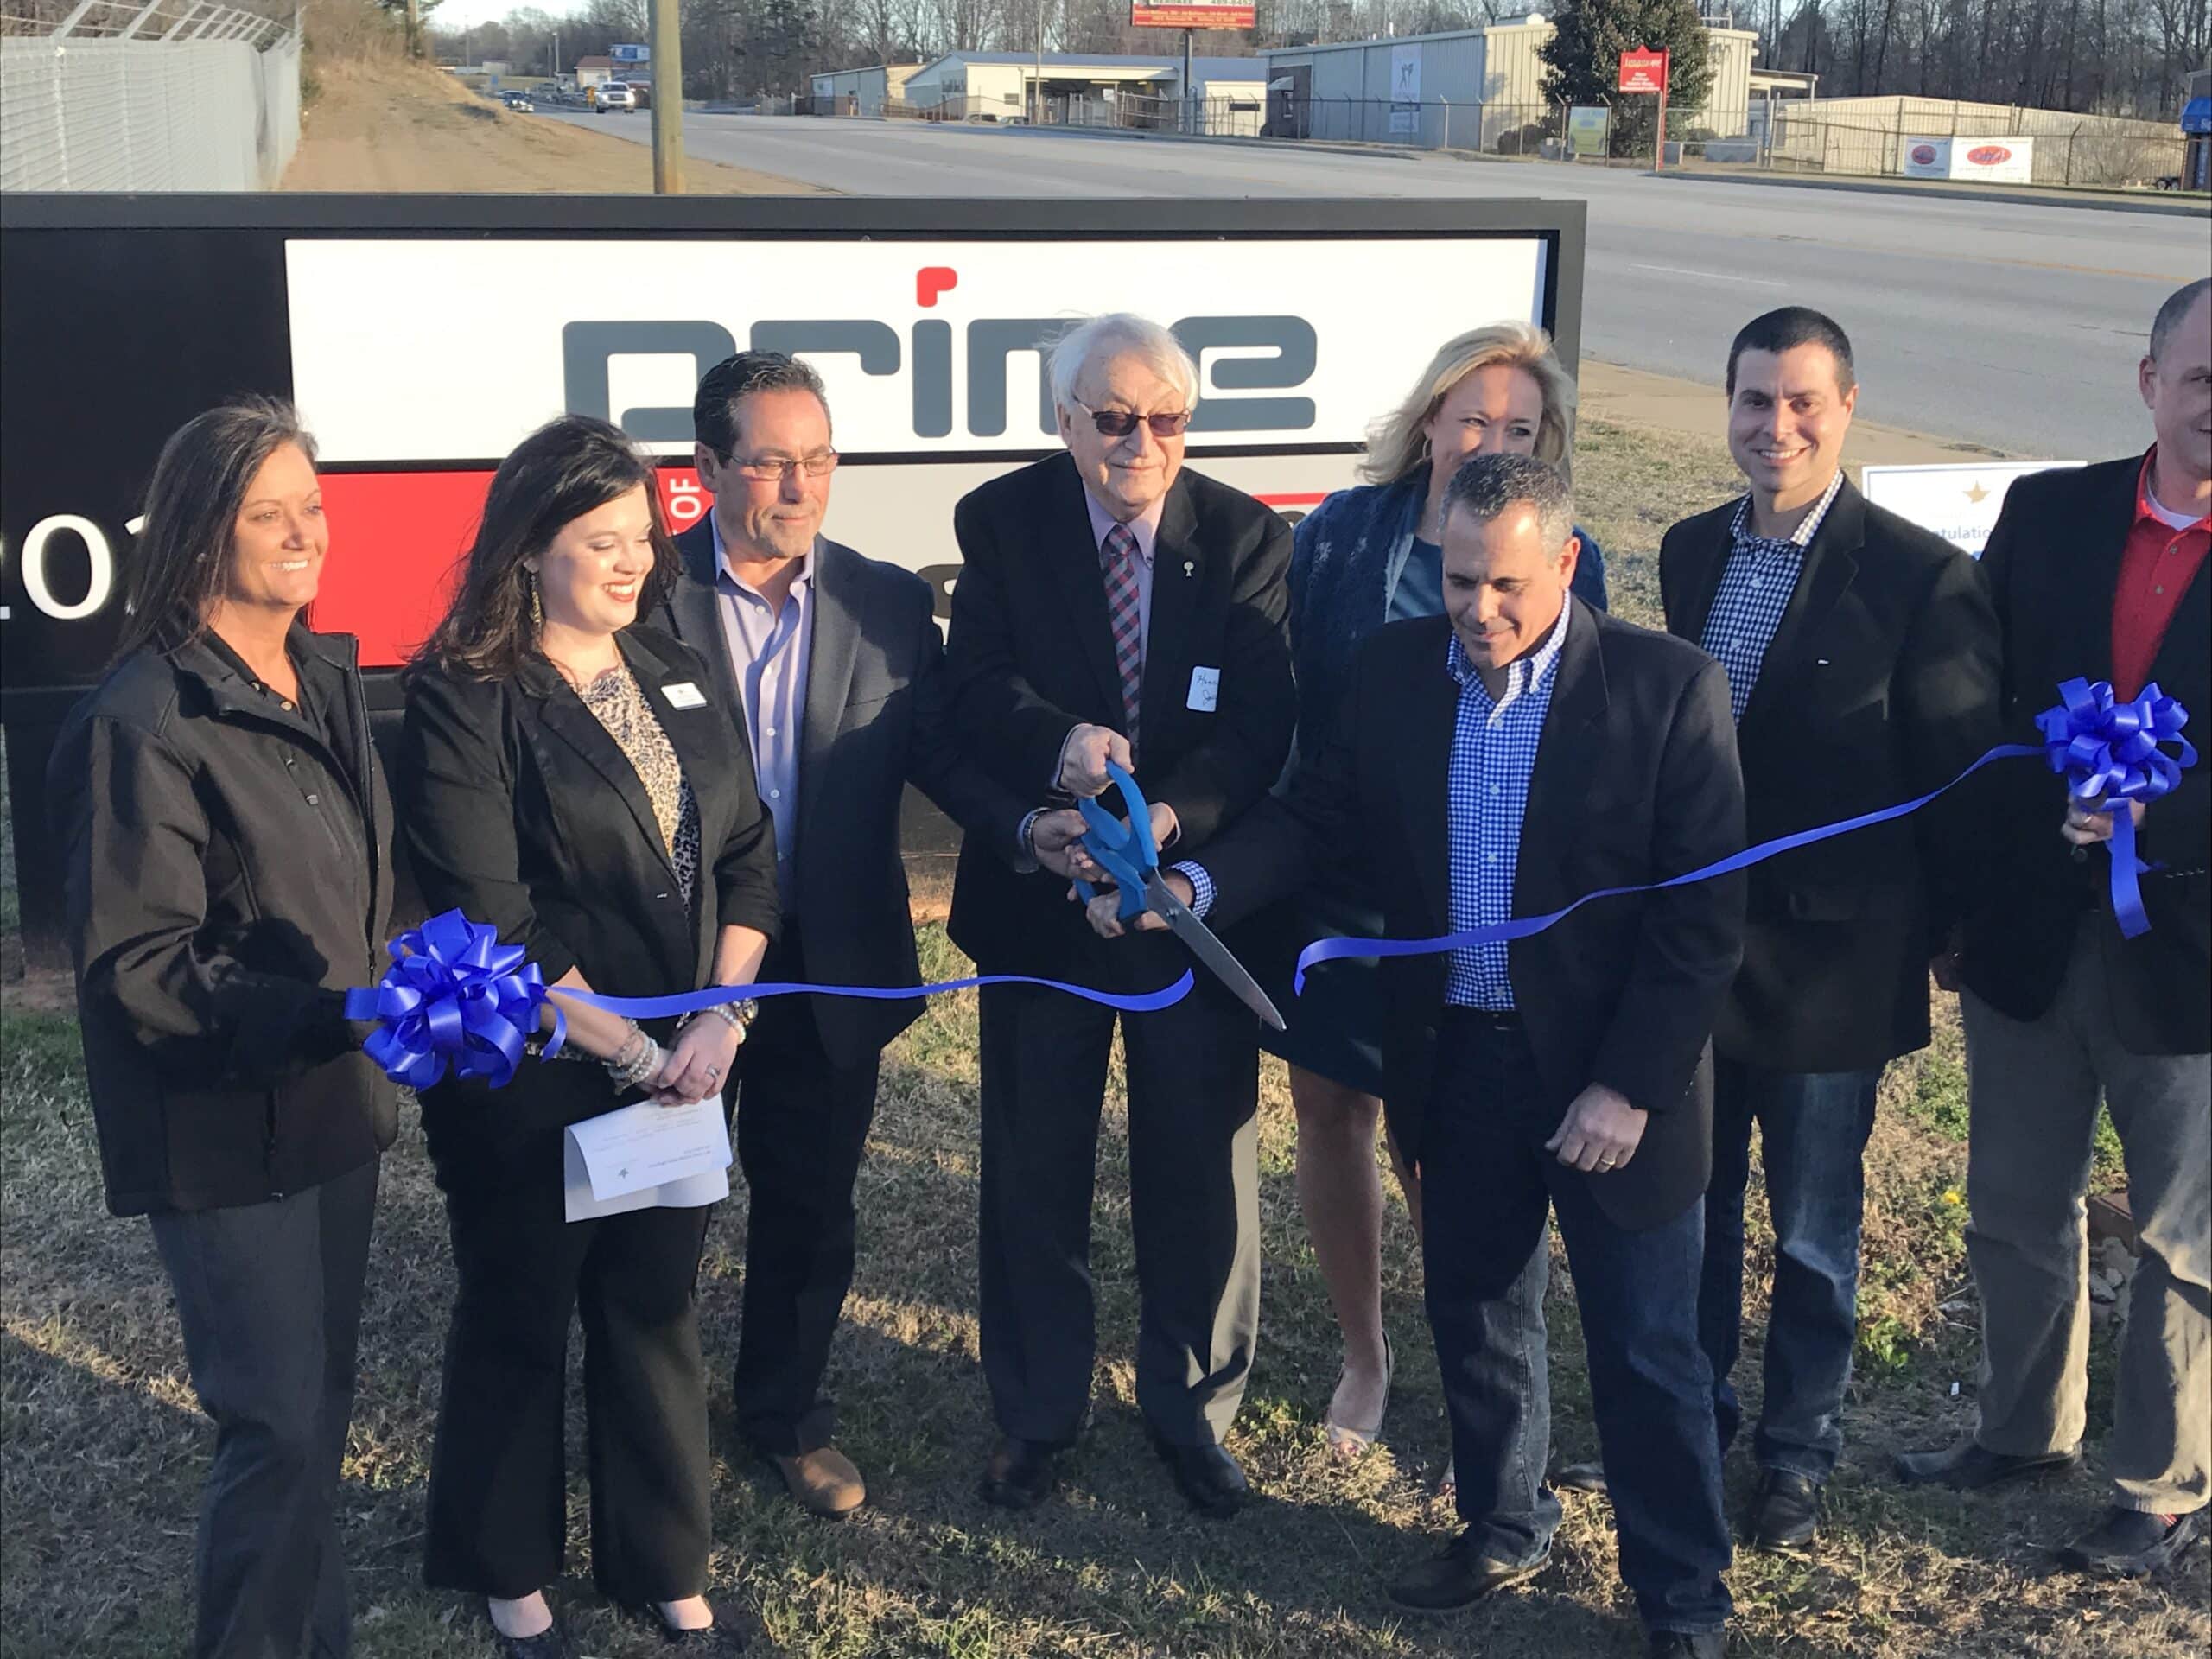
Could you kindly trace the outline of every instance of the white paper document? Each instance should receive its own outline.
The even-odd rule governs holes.
[[[565,1218],[572,1223],[648,1207],[698,1208],[728,1196],[728,1169],[732,1160],[724,1103],[716,1096],[686,1107],[662,1107],[648,1102],[634,1104],[569,1126],[564,1139]]]

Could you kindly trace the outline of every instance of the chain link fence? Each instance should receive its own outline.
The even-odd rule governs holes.
[[[86,0],[64,10],[35,0],[0,1],[0,189],[13,191],[239,191],[273,188],[296,148],[300,127],[300,31],[290,9],[277,16],[197,0]]]

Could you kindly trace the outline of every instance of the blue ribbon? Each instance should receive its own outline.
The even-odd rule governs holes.
[[[512,1080],[528,1037],[539,1032],[551,991],[536,964],[524,962],[523,947],[500,944],[494,929],[452,909],[397,937],[388,946],[393,964],[374,987],[351,988],[345,995],[346,1018],[378,1022],[363,1049],[394,1081],[418,1090],[437,1082],[449,1067],[457,1077],[481,1077],[496,1089]],[[907,1000],[990,985],[1032,985],[1059,991],[1126,1013],[1152,1012],[1177,1004],[1193,987],[1190,970],[1162,990],[1136,995],[1113,994],[1052,980],[1017,975],[987,975],[908,988],[848,987],[775,982],[655,997],[621,997],[564,990],[560,995],[578,1003],[641,1020],[677,1015],[734,1001],[810,993],[881,1001]],[[556,1056],[566,1039],[566,1022],[557,1002],[552,1002],[554,1023],[543,1058]]]
[[[2117,702],[2108,684],[2075,679],[2060,686],[2061,705],[2036,717],[2044,743],[1993,747],[1943,785],[1911,800],[1765,842],[1670,880],[1594,891],[1554,912],[1421,940],[1340,938],[1315,941],[1300,953],[1294,978],[1294,991],[1301,996],[1308,969],[1329,960],[1438,954],[1526,938],[1548,930],[1585,905],[1603,899],[1685,887],[1747,868],[1793,850],[1910,815],[1925,807],[1984,767],[1999,760],[2037,757],[2067,775],[2076,798],[2153,799],[2175,787],[2182,768],[2196,764],[2196,752],[2180,734],[2187,712],[2152,684],[2133,703]],[[2135,885],[2139,867],[2133,856],[2133,828],[2128,810],[2113,813],[2113,901],[2123,932],[2133,938],[2148,928]],[[2180,758],[2168,757],[2158,746],[2166,741],[2180,744]]]
[[[2196,764],[2196,750],[2182,734],[2188,712],[2152,682],[2133,701],[2119,700],[2109,683],[2073,678],[2061,683],[2059,705],[2037,716],[2049,766],[2067,778],[2069,794],[2078,804],[2152,802],[2177,787],[2183,769]],[[2121,804],[2111,812],[2111,895],[2116,920],[2124,938],[2138,938],[2150,927],[2138,880],[2147,868],[2135,855],[2136,830],[2132,810]],[[2180,754],[2170,757],[2159,746],[2169,742],[2177,745]]]

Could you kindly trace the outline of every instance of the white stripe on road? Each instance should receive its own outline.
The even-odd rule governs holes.
[[[1731,274],[1709,272],[1651,264],[1637,264],[1631,269],[1690,276],[1705,280],[1775,288],[1787,286],[1783,282],[1751,278]]]

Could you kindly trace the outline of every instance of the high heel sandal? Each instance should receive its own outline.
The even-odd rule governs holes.
[[[1363,1427],[1338,1422],[1332,1418],[1325,1420],[1325,1438],[1328,1451],[1335,1458],[1348,1460],[1361,1457],[1372,1449],[1377,1439],[1387,1410],[1395,1368],[1395,1351],[1388,1334],[1384,1335],[1384,1356],[1382,1404],[1371,1425]],[[1344,1374],[1340,1370],[1339,1386]]]

